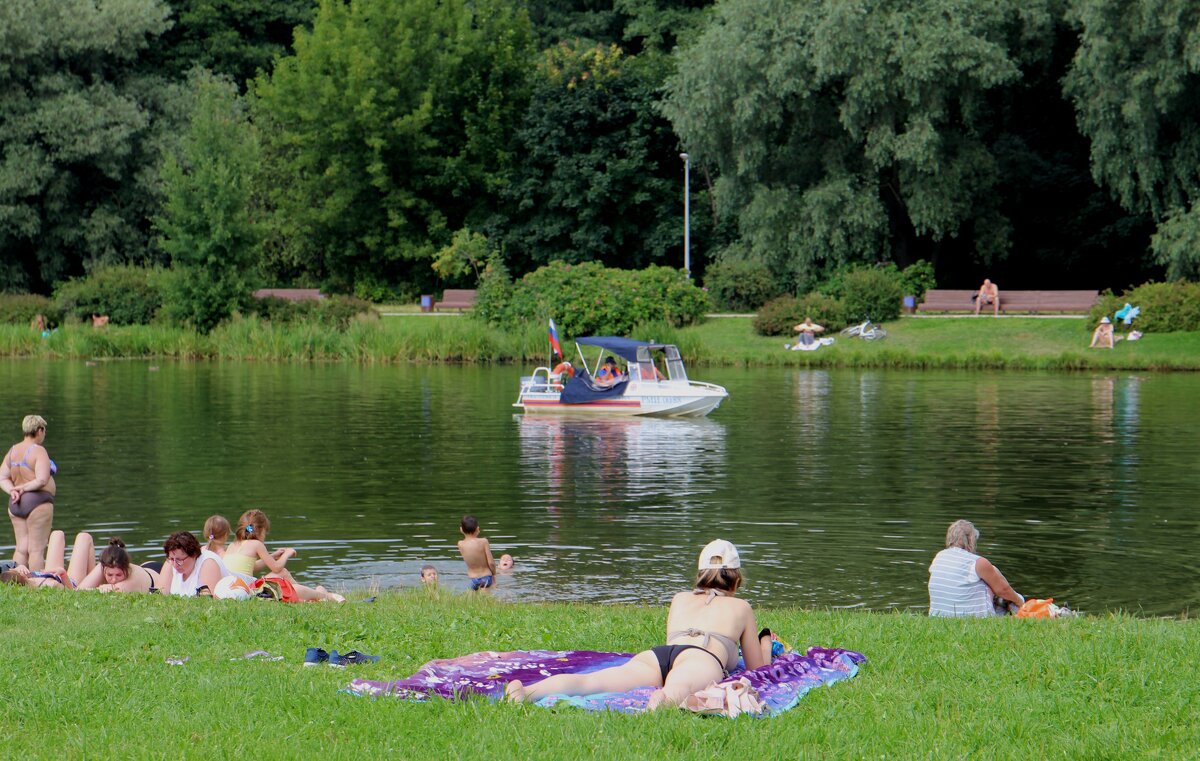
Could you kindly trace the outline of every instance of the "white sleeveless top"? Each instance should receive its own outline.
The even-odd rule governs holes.
[[[976,561],[981,557],[961,548],[954,547],[942,550],[935,557],[930,567],[929,590],[930,604],[929,615],[955,617],[982,617],[994,615],[991,590],[976,572]]]
[[[221,557],[209,550],[201,548],[201,556],[197,559],[191,575],[186,579],[174,568],[169,592],[174,595],[187,596],[195,596],[200,585],[201,569],[204,563],[210,561],[215,562],[219,568],[221,577],[231,575]]]

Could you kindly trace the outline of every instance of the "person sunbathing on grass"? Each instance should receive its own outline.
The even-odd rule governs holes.
[[[69,566],[65,562],[65,533],[59,529],[50,533],[44,571],[32,571],[23,564],[13,563],[12,567],[0,572],[0,582],[36,587],[46,587],[75,589],[95,567],[95,550],[92,536],[85,532],[77,533]]]
[[[558,674],[529,685],[517,680],[510,681],[505,688],[506,699],[513,702],[534,701],[549,695],[584,695],[608,692],[621,692],[640,687],[656,687],[648,702],[648,711],[664,706],[678,707],[692,694],[725,677],[737,665],[739,644],[748,671],[770,662],[771,635],[767,629],[756,633],[755,616],[748,602],[734,597],[742,581],[739,556],[736,547],[725,540],[714,540],[700,554],[695,589],[676,594],[669,609],[667,623],[667,643],[639,653],[623,665],[584,674]]]
[[[99,562],[79,584],[79,589],[96,589],[102,592],[154,593],[158,591],[159,574],[150,568],[135,565],[131,561],[123,541],[118,538],[112,538],[100,555]]]

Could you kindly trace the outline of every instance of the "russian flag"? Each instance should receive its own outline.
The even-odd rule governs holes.
[[[549,321],[549,341],[554,355],[561,357],[563,357],[555,323],[552,318]]]

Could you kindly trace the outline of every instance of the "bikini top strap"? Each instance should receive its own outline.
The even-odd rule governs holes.
[[[698,595],[707,594],[707,598],[704,605],[709,605],[715,596],[728,596],[728,594],[722,590],[712,588],[705,590],[707,589],[694,588],[692,593]]]

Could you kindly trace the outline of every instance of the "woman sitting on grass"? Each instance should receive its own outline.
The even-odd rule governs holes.
[[[211,596],[219,580],[230,574],[220,556],[206,549],[202,549],[196,537],[189,531],[180,531],[170,535],[163,545],[166,559],[160,578],[159,588],[170,594],[184,596]]]
[[[1005,614],[1008,602],[1020,607],[1025,599],[1015,592],[1000,570],[984,558],[975,553],[979,532],[970,521],[960,520],[951,524],[946,535],[946,548],[936,555],[930,567],[929,590],[930,604],[929,615],[951,617],[980,617]]]
[[[79,584],[79,589],[96,589],[102,592],[154,593],[158,591],[159,574],[150,568],[134,565],[131,561],[123,541],[118,538],[112,538],[106,548],[101,552],[98,565],[93,568]]]
[[[249,583],[253,583],[255,573],[264,570],[270,571],[265,578],[280,578],[290,583],[299,601],[322,601],[345,602],[344,597],[327,591],[322,585],[314,588],[298,584],[286,567],[286,561],[297,553],[293,548],[281,548],[273,552],[267,550],[264,541],[270,529],[270,523],[266,515],[261,510],[254,509],[246,511],[239,519],[234,541],[226,550],[224,558],[226,567]]]
[[[705,547],[700,556],[694,590],[676,594],[669,609],[667,623],[667,643],[639,653],[623,665],[585,674],[559,674],[527,686],[516,680],[507,683],[505,694],[510,701],[534,701],[549,695],[584,695],[608,692],[621,692],[640,687],[656,687],[649,700],[648,711],[664,705],[679,706],[692,694],[725,677],[737,665],[739,644],[747,670],[768,664],[771,644],[770,631],[756,632],[755,616],[748,602],[734,597],[742,581],[739,555],[733,544],[723,540],[715,540]]]
[[[32,587],[44,587],[76,589],[92,570],[95,565],[95,550],[92,536],[85,532],[77,533],[69,566],[65,562],[65,533],[59,529],[50,533],[46,561],[46,571],[32,571],[23,564],[14,564],[12,568],[0,572],[0,582],[17,584]]]

